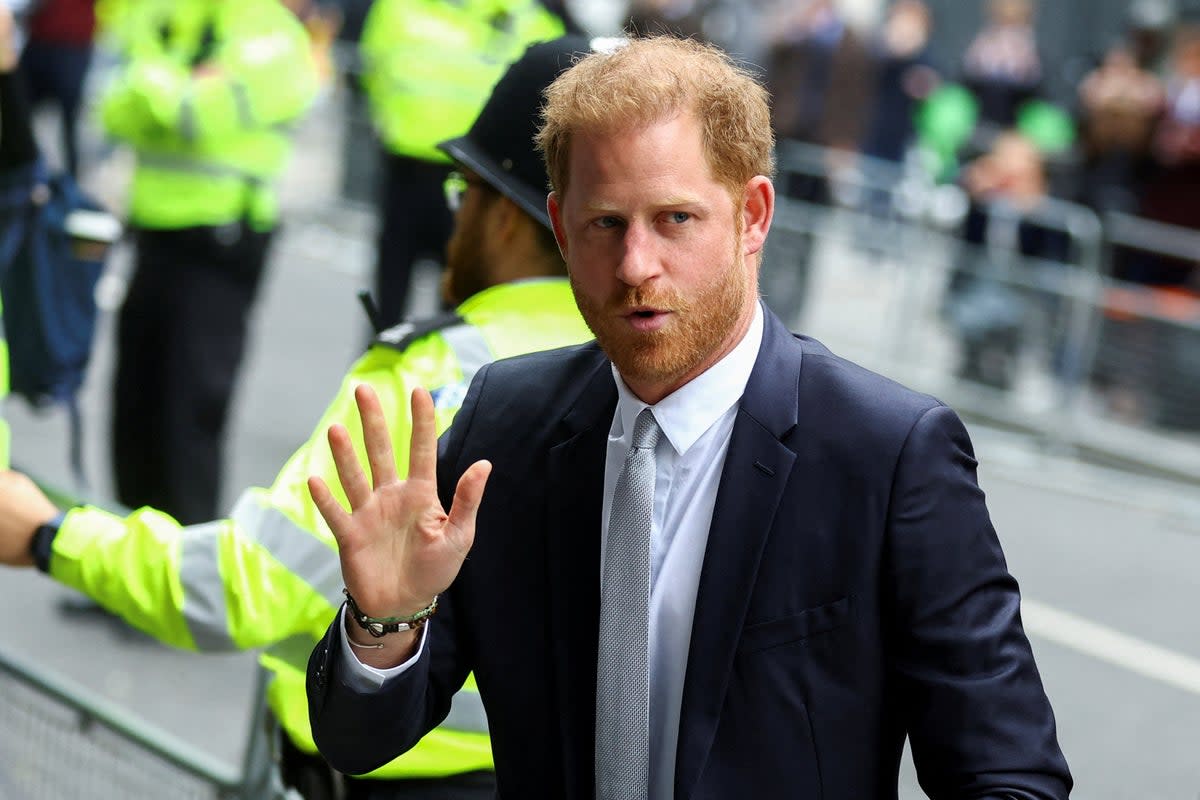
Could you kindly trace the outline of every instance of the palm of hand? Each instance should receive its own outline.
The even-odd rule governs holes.
[[[356,457],[346,430],[337,424],[329,430],[329,440],[338,475],[351,509],[346,513],[319,477],[310,478],[309,485],[313,499],[337,541],[345,585],[367,616],[410,616],[428,605],[453,582],[473,541],[475,516],[490,469],[488,462],[474,463],[460,479],[449,514],[445,512],[438,496],[436,476],[436,435],[432,403],[427,391],[413,391],[409,479],[401,480],[397,476],[387,424],[376,396],[366,384],[355,390],[372,479],[369,483]]]

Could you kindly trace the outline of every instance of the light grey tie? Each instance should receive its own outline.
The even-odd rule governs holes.
[[[604,554],[598,650],[596,724],[596,800],[647,800],[649,781],[649,642],[650,546],[655,477],[655,447],[661,432],[649,407],[636,418],[631,446],[615,487]]]

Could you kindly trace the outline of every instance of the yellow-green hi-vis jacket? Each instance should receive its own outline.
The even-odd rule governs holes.
[[[125,62],[101,99],[101,121],[109,133],[134,147],[137,159],[130,190],[129,217],[134,226],[153,229],[218,226],[244,220],[257,230],[269,230],[278,218],[278,199],[273,183],[285,167],[291,148],[291,125],[310,107],[318,86],[306,29],[278,0],[140,0],[123,8],[113,21],[109,35]]]
[[[505,70],[532,44],[564,35],[563,23],[536,0],[375,0],[365,21],[360,46],[363,68],[363,81],[373,122],[384,145],[391,153],[438,163],[448,163],[450,159],[435,146],[440,142],[467,133]]]
[[[273,674],[267,700],[291,740],[304,752],[316,752],[309,725],[304,680],[308,657],[343,601],[341,573],[334,540],[305,487],[309,475],[321,475],[345,504],[325,435],[332,423],[344,423],[366,464],[353,389],[364,381],[376,390],[388,418],[401,477],[406,473],[411,429],[409,398],[414,387],[426,387],[434,396],[438,434],[449,426],[477,369],[496,359],[577,343],[590,339],[565,279],[544,279],[496,286],[474,296],[457,309],[465,321],[418,338],[402,351],[377,343],[355,364],[308,442],[287,461],[272,487],[247,489],[237,502],[229,519],[184,528],[163,513],[144,507],[124,519],[88,506],[68,513],[53,545],[49,573],[63,583],[80,590],[135,626],[168,643],[184,649],[223,650],[267,647],[261,661]],[[456,696],[449,717],[409,752],[367,776],[374,778],[433,777],[493,767],[482,705],[472,678]]]

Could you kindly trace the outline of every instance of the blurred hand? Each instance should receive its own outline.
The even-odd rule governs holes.
[[[473,542],[476,514],[491,467],[485,460],[473,464],[460,478],[449,514],[445,513],[436,490],[437,437],[432,398],[423,388],[412,394],[412,431],[408,480],[399,480],[384,412],[374,391],[364,383],[355,392],[372,480],[368,482],[344,426],[330,426],[328,437],[340,481],[350,505],[349,513],[342,508],[320,476],[308,479],[312,498],[337,540],[344,582],[362,611],[370,617],[409,616],[425,608],[454,581]]]
[[[12,566],[32,566],[34,562],[30,553],[30,544],[38,527],[52,520],[60,511],[26,475],[13,471],[0,471],[0,564]]]

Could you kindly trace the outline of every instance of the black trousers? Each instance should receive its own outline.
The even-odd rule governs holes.
[[[138,231],[135,271],[118,320],[112,427],[112,455],[118,501],[133,509],[147,504],[170,514],[187,525],[217,518],[225,431],[231,394],[243,355],[249,315],[261,281],[271,234],[251,231],[239,225],[221,229],[198,228],[170,231]]]
[[[495,777],[492,771],[479,771],[446,776],[441,778],[399,780],[374,780],[358,779],[342,775],[332,770],[321,758],[300,752],[285,736],[281,736],[281,773],[285,786],[295,788],[305,800],[492,800],[495,796]]]
[[[30,101],[35,107],[47,100],[57,104],[61,119],[60,126],[65,170],[78,177],[79,165],[78,123],[85,81],[92,57],[92,46],[49,42],[33,39],[27,43],[21,57],[21,69],[28,83]]]
[[[447,165],[386,153],[384,157],[385,177],[382,189],[376,267],[376,298],[383,326],[389,327],[402,320],[406,311],[414,263],[424,257],[443,264],[446,243],[451,233],[453,218],[446,205],[443,186],[451,167]]]

